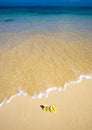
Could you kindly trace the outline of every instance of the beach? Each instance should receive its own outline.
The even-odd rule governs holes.
[[[51,130],[91,130],[92,128],[92,89],[92,8],[82,7],[75,7],[77,8],[69,7],[42,7],[4,7],[0,8],[0,130]],[[56,105],[56,112],[45,111],[39,106],[48,104],[49,106]]]
[[[18,96],[12,99],[10,103],[7,103],[3,105],[0,109],[0,129],[3,130],[17,130],[42,130],[52,130],[50,129],[57,130],[57,129],[64,130],[91,130],[92,128],[92,110],[91,112],[92,106],[92,79],[83,79],[81,83],[69,85],[66,89],[67,90],[59,92],[57,91],[52,91],[48,96],[48,98],[34,99],[32,99],[28,96]],[[40,106],[40,105],[44,105],[46,104],[51,105],[55,105],[56,107],[56,112],[54,113],[52,113],[48,111],[47,112],[42,110]]]
[[[61,32],[57,33],[53,32],[49,34],[49,32],[45,34],[32,34],[31,31],[22,31],[24,32],[14,33],[1,33],[1,40],[3,45],[1,45],[0,52],[0,62],[1,60],[0,69],[1,76],[0,81],[0,92],[1,90],[0,101],[1,101],[5,98],[7,98],[18,92],[17,88],[19,87],[30,95],[34,95],[35,93],[39,93],[50,87],[54,87],[54,86],[63,88],[65,83],[69,82],[76,81],[79,76],[84,75],[88,75],[92,74],[92,45],[91,40],[89,41],[90,40],[80,36],[77,40],[76,38],[78,34],[79,37],[79,34],[75,33],[76,36],[73,40],[72,37],[70,41],[68,38],[64,39],[58,37],[59,35],[62,36]],[[64,33],[63,35],[67,35],[67,33]],[[74,33],[72,34],[69,33],[69,35],[73,35]]]

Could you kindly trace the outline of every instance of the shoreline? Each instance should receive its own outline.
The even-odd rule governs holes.
[[[1,102],[0,103],[0,107],[1,107],[5,104],[9,103],[14,99],[12,98],[16,98],[18,96],[22,96],[20,95],[30,97],[32,99],[38,98],[37,99],[45,97],[46,99],[48,97],[50,92],[55,91],[60,91],[58,92],[65,91],[67,87],[71,86],[73,84],[77,84],[82,82],[82,80],[92,79],[92,74],[87,74],[85,75],[80,75],[76,80],[67,82],[64,84],[64,87],[57,86],[59,87],[56,86],[54,87],[55,86],[51,87],[46,87],[48,88],[43,91],[37,94],[38,93],[33,94],[33,96],[32,96],[28,94],[23,90],[19,87],[17,87],[17,91],[18,93],[13,95],[8,98],[6,98]]]
[[[53,91],[49,94],[48,98],[44,98],[37,99],[37,98],[33,100],[27,96],[23,96],[23,95],[13,98],[10,103],[3,105],[0,109],[0,120],[1,126],[0,124],[0,129],[4,130],[8,129],[6,130],[26,130],[38,130],[51,130],[51,129],[55,130],[60,129],[67,130],[91,130],[92,128],[92,110],[91,112],[92,104],[92,79],[84,79],[83,81],[78,84],[73,84],[68,87],[64,92]],[[40,105],[45,105],[43,104],[53,105],[57,106],[55,107],[57,108],[55,113],[47,112],[43,111],[40,107]]]
[[[28,30],[28,32],[24,32],[22,33],[5,35],[2,34],[0,37],[1,41],[2,41],[0,51],[0,58],[1,62],[0,67],[1,76],[0,81],[0,89],[1,93],[0,97],[0,101],[3,101],[3,99],[8,98],[12,95],[17,94],[18,92],[17,87],[19,87],[30,95],[34,95],[34,97],[36,96],[35,92],[39,93],[38,94],[39,98],[41,94],[39,94],[42,90],[42,92],[46,90],[46,89],[51,90],[47,88],[55,87],[54,90],[57,90],[57,86],[59,87],[63,87],[66,82],[72,81],[76,80],[79,75],[80,77],[80,74],[92,74],[92,66],[91,59],[92,61],[91,50],[92,50],[91,43],[88,39],[84,39],[76,32],[75,34],[74,32],[68,35],[68,33],[62,33],[60,34],[56,32],[53,32],[52,35],[48,34],[31,35]],[[61,39],[57,38],[61,36]],[[67,36],[66,38],[64,37]],[[78,39],[76,38],[79,37]]]

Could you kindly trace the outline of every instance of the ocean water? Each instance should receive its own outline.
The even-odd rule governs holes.
[[[9,32],[14,31],[29,30],[33,30],[38,31],[43,29],[48,30],[54,30],[52,31],[61,30],[59,31],[63,30],[80,29],[84,29],[91,30],[92,32],[92,8],[70,7],[0,7],[0,32]]]
[[[0,7],[0,101],[10,97],[11,96],[20,92],[19,89],[32,96],[35,97],[41,92],[45,91],[47,93],[53,90],[61,90],[68,83],[73,83],[76,81],[80,81],[80,79],[90,77],[92,76],[92,8],[84,7]],[[39,97],[44,94],[41,93]]]

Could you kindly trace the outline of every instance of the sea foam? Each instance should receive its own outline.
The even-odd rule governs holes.
[[[74,81],[70,81],[64,84],[64,87],[58,86],[52,86],[54,87],[50,86],[49,87],[48,85],[46,90],[39,93],[32,94],[34,95],[32,96],[28,95],[26,92],[19,87],[17,87],[17,94],[15,94],[8,98],[6,98],[0,103],[0,107],[7,103],[10,103],[12,99],[18,96],[22,96],[21,95],[30,97],[32,99],[45,97],[49,97],[48,96],[51,91],[65,91],[68,86],[72,84],[80,83],[83,79],[91,79],[92,78],[92,74],[89,75],[89,74],[85,75],[81,75],[77,78],[78,79]]]

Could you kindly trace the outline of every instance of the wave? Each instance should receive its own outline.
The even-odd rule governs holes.
[[[15,94],[8,98],[6,98],[0,103],[0,107],[7,103],[10,103],[12,99],[18,96],[22,96],[20,95],[25,96],[31,97],[31,99],[40,98],[44,97],[48,97],[49,93],[52,91],[65,91],[68,86],[72,84],[80,83],[83,79],[91,79],[92,78],[92,74],[87,74],[85,75],[81,75],[76,79],[78,80],[72,81],[72,80],[64,84],[64,87],[60,86],[52,86],[54,87],[50,86],[49,87],[48,85],[46,90],[39,93],[32,94],[34,95],[32,96],[28,95],[26,92],[19,87],[17,87],[17,92],[18,90],[17,94]]]

